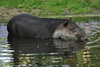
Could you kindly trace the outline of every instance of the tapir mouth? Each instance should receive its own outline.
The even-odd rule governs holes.
[[[86,41],[88,40],[87,36],[83,39]]]

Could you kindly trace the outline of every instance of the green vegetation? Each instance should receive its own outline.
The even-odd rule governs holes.
[[[66,15],[66,13],[71,14],[85,14],[92,11],[92,12],[96,10],[99,10],[100,8],[100,0],[0,0],[0,6],[10,8],[22,8],[20,9],[24,8],[22,9],[29,11],[27,12],[31,12],[32,15],[33,13],[38,16],[41,15],[45,16],[58,15]]]

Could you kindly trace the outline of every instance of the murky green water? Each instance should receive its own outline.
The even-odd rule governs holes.
[[[5,23],[0,23],[0,67],[100,67],[100,17],[92,17],[90,18],[77,18],[73,19],[80,27],[84,29],[88,36],[88,42],[79,41],[75,40],[68,40],[54,39],[29,39],[16,37],[12,36],[8,36],[8,33],[6,27],[7,24]]]

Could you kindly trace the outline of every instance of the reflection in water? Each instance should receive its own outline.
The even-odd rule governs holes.
[[[77,40],[70,40],[52,39],[36,39],[26,38],[22,38],[11,36],[8,37],[8,40],[7,38],[7,34],[6,23],[0,23],[0,67],[100,67],[100,17],[96,17],[91,18],[73,18],[73,21],[76,21],[79,26],[84,29],[88,36],[88,43]]]
[[[19,65],[22,61],[24,65],[25,63],[25,66],[29,65],[27,66],[31,65],[31,66],[35,64],[38,66],[41,64],[41,66],[45,66],[46,64],[48,67],[49,62],[50,63],[57,65],[55,64],[58,63],[56,64],[61,63],[61,59],[63,63],[63,59],[64,59],[63,57],[67,58],[69,56],[70,58],[70,55],[73,55],[73,57],[77,57],[75,55],[75,51],[79,50],[84,48],[84,46],[86,43],[87,42],[72,40],[67,40],[67,41],[59,39],[31,39],[18,37],[12,36],[9,35],[8,38],[9,45],[10,43],[11,45],[10,47],[12,48],[9,50],[14,50],[13,54],[14,62],[15,65]],[[47,61],[48,61],[48,63],[44,63]],[[27,60],[24,60],[25,59]],[[31,63],[32,62],[34,63]]]

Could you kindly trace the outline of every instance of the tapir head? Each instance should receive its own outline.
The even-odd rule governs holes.
[[[87,36],[85,32],[77,25],[75,24],[77,23],[72,22],[72,18],[70,16],[69,20],[67,20],[64,24],[65,27],[67,27],[67,30],[69,34],[75,36],[79,38],[83,38],[83,39],[87,40]]]

